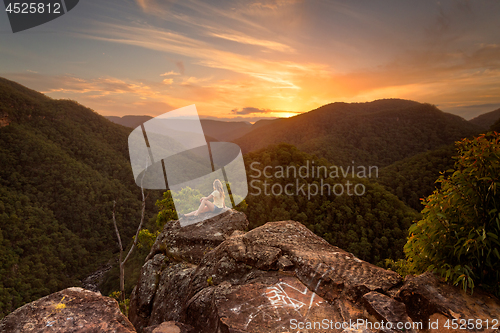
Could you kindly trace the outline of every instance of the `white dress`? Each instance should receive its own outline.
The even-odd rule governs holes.
[[[213,196],[214,204],[215,206],[219,208],[223,208],[224,206],[224,204],[222,196],[218,190],[214,190],[211,194]]]

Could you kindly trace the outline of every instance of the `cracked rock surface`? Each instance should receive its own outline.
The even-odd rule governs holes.
[[[121,314],[115,300],[81,288],[68,288],[23,306],[0,321],[0,332],[54,332],[231,333],[337,332],[342,333],[417,332],[494,332],[500,325],[500,301],[476,288],[472,296],[457,288],[444,283],[430,273],[402,278],[397,274],[360,260],[350,253],[329,244],[298,222],[292,221],[271,222],[245,233],[249,223],[244,213],[228,210],[219,215],[182,228],[178,220],[167,223],[151,249],[131,297],[129,320]],[[482,328],[477,327],[478,319],[482,324]],[[475,326],[469,328],[472,319]],[[398,322],[406,326],[398,328]]]
[[[151,250],[132,296],[129,318],[139,332],[147,332],[165,322],[183,323],[186,329],[204,333],[257,332],[275,333],[282,332],[421,332],[419,327],[402,330],[372,327],[370,323],[390,322],[394,327],[399,322],[415,324],[422,321],[422,327],[426,332],[428,320],[439,320],[441,327],[429,331],[450,332],[443,327],[447,319],[475,318],[500,319],[500,304],[496,298],[478,291],[472,296],[439,281],[430,273],[414,277],[410,276],[404,281],[398,274],[362,261],[350,253],[329,244],[298,222],[292,221],[271,222],[245,233],[248,223],[244,214],[230,210],[218,216],[200,223],[181,228],[178,221],[172,221],[167,224]],[[315,328],[294,329],[294,324],[318,322]],[[142,287],[145,281],[159,281],[151,287]],[[319,327],[319,322],[329,328]],[[360,324],[346,327],[349,323]]]

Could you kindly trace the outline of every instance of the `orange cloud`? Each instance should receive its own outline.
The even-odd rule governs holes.
[[[110,20],[92,27],[84,33],[80,31],[77,36],[105,42],[138,47],[146,54],[148,50],[160,51],[168,61],[177,65],[176,71],[167,71],[147,80],[129,79],[129,71],[120,78],[102,77],[87,79],[72,77],[50,77],[41,87],[52,96],[81,96],[91,102],[90,106],[106,110],[106,103],[127,104],[128,111],[132,107],[151,107],[156,112],[166,105],[178,107],[196,103],[201,114],[214,116],[229,117],[252,115],[274,115],[307,111],[334,101],[359,102],[381,98],[400,97],[452,107],[458,105],[496,103],[500,94],[500,44],[477,37],[479,30],[460,30],[455,34],[450,15],[440,10],[435,17],[430,16],[425,26],[407,27],[419,21],[405,22],[399,27],[409,30],[402,34],[385,21],[390,16],[383,9],[378,17],[371,12],[351,3],[341,2],[322,2],[313,6],[309,2],[290,0],[253,1],[224,6],[216,6],[205,1],[187,0],[170,7],[174,1],[136,0],[137,5],[149,15],[155,15],[154,25],[137,21],[122,23]],[[467,12],[456,16],[463,20],[468,20]],[[339,24],[333,19],[333,14],[342,19]],[[161,27],[162,22],[167,22],[170,30]],[[474,27],[472,21],[465,28]]]
[[[167,72],[159,75],[162,76],[174,76],[179,75],[181,74],[173,71],[168,71],[170,72]]]
[[[293,48],[287,45],[277,42],[255,38],[244,34],[234,34],[214,33],[210,33],[210,35],[216,37],[232,41],[239,43],[265,47],[271,50],[282,52],[294,53],[295,51]]]

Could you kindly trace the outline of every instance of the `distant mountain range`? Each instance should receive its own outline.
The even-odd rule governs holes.
[[[490,127],[500,116],[500,109],[488,113],[468,121],[458,116],[444,112],[431,105],[408,100],[394,99],[385,99],[364,103],[332,103],[311,111],[289,118],[281,118],[269,120],[260,120],[253,125],[247,122],[233,122],[203,119],[201,123],[208,141],[232,141],[240,145],[244,153],[261,149],[273,144],[288,143],[296,146],[303,151],[317,155],[337,164],[369,163],[384,167],[396,161],[449,144],[460,138],[476,134]],[[109,116],[110,121],[134,128],[153,117],[147,116],[133,116],[115,117]]]
[[[289,143],[308,153],[314,154],[336,164],[349,166],[353,161],[357,164],[368,164],[382,167],[419,153],[452,143],[456,140],[479,133],[481,128],[458,116],[443,112],[432,105],[397,99],[386,99],[365,103],[335,103],[326,105],[312,111],[286,119],[279,119],[270,124],[254,129],[234,141],[246,152],[258,150],[272,144]]]
[[[251,131],[251,130],[267,124],[274,120],[261,120],[252,125],[251,123],[242,121],[239,122],[223,121],[208,119],[201,119],[201,125],[208,140],[213,139],[217,141],[229,142]],[[129,115],[121,117],[113,116],[106,116],[107,119],[113,122],[127,127],[134,128],[153,118],[150,116],[139,116]]]
[[[486,113],[480,115],[470,120],[469,121],[474,124],[481,127],[483,129],[489,129],[496,121],[500,119],[500,107],[499,109]]]

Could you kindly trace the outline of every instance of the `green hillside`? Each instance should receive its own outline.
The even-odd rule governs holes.
[[[245,161],[249,183],[249,194],[246,199],[248,207],[245,211],[250,222],[250,228],[255,228],[269,221],[294,220],[301,222],[314,232],[332,244],[353,253],[360,258],[376,264],[387,258],[397,259],[403,257],[403,246],[406,242],[407,230],[410,225],[418,216],[417,212],[408,207],[395,196],[368,178],[358,178],[346,177],[332,178],[329,170],[326,178],[320,170],[320,176],[312,175],[312,164],[329,168],[333,166],[325,160],[303,152],[288,144],[281,144],[246,154]],[[320,191],[316,196],[314,184],[321,186],[327,183],[336,186],[335,184],[344,184],[345,193],[337,196],[332,190],[329,195],[325,186],[322,196]],[[279,166],[297,168],[309,165],[309,174],[301,173],[307,177],[295,177],[291,170],[281,178]],[[348,194],[347,181],[353,184],[363,184],[366,192],[360,196]],[[280,193],[288,185],[288,194]],[[263,174],[264,167],[268,167],[266,172],[269,177]],[[340,186],[335,193],[340,194]],[[303,191],[297,190],[303,185]],[[310,184],[311,190],[307,190]]]
[[[333,103],[294,117],[275,121],[270,125],[260,127],[234,141],[242,147],[244,152],[254,151],[266,147],[271,144],[286,143],[294,145],[301,150],[325,158],[336,165],[349,165],[354,161],[358,164],[386,166],[410,156],[452,143],[460,138],[479,133],[479,128],[460,117],[443,112],[432,105],[397,99],[388,99],[365,103]]]
[[[469,122],[478,126],[485,130],[489,129],[500,117],[500,109],[496,109],[496,110],[482,114],[470,120],[469,121]]]
[[[492,125],[490,130],[498,132],[500,132],[500,118]]]
[[[117,199],[117,219],[124,239],[128,244],[140,218],[140,189],[135,185],[128,159],[127,139],[130,129],[114,124],[87,108],[69,100],[54,100],[8,80],[0,78],[0,317],[25,303],[66,287],[78,285],[80,279],[101,264],[108,261],[117,250],[116,239],[111,220],[113,200]]]
[[[436,181],[441,173],[452,168],[455,162],[452,158],[457,152],[453,144],[452,145],[444,146],[428,152],[418,154],[396,162],[380,170],[378,182],[383,185],[392,193],[398,196],[398,198],[410,207],[418,211],[423,209],[420,199],[426,197],[431,194],[437,186]]]
[[[105,118],[117,124],[134,129],[135,128],[139,126],[143,123],[153,118],[150,116],[140,116],[128,115],[126,116],[121,117],[115,116],[106,116]]]

